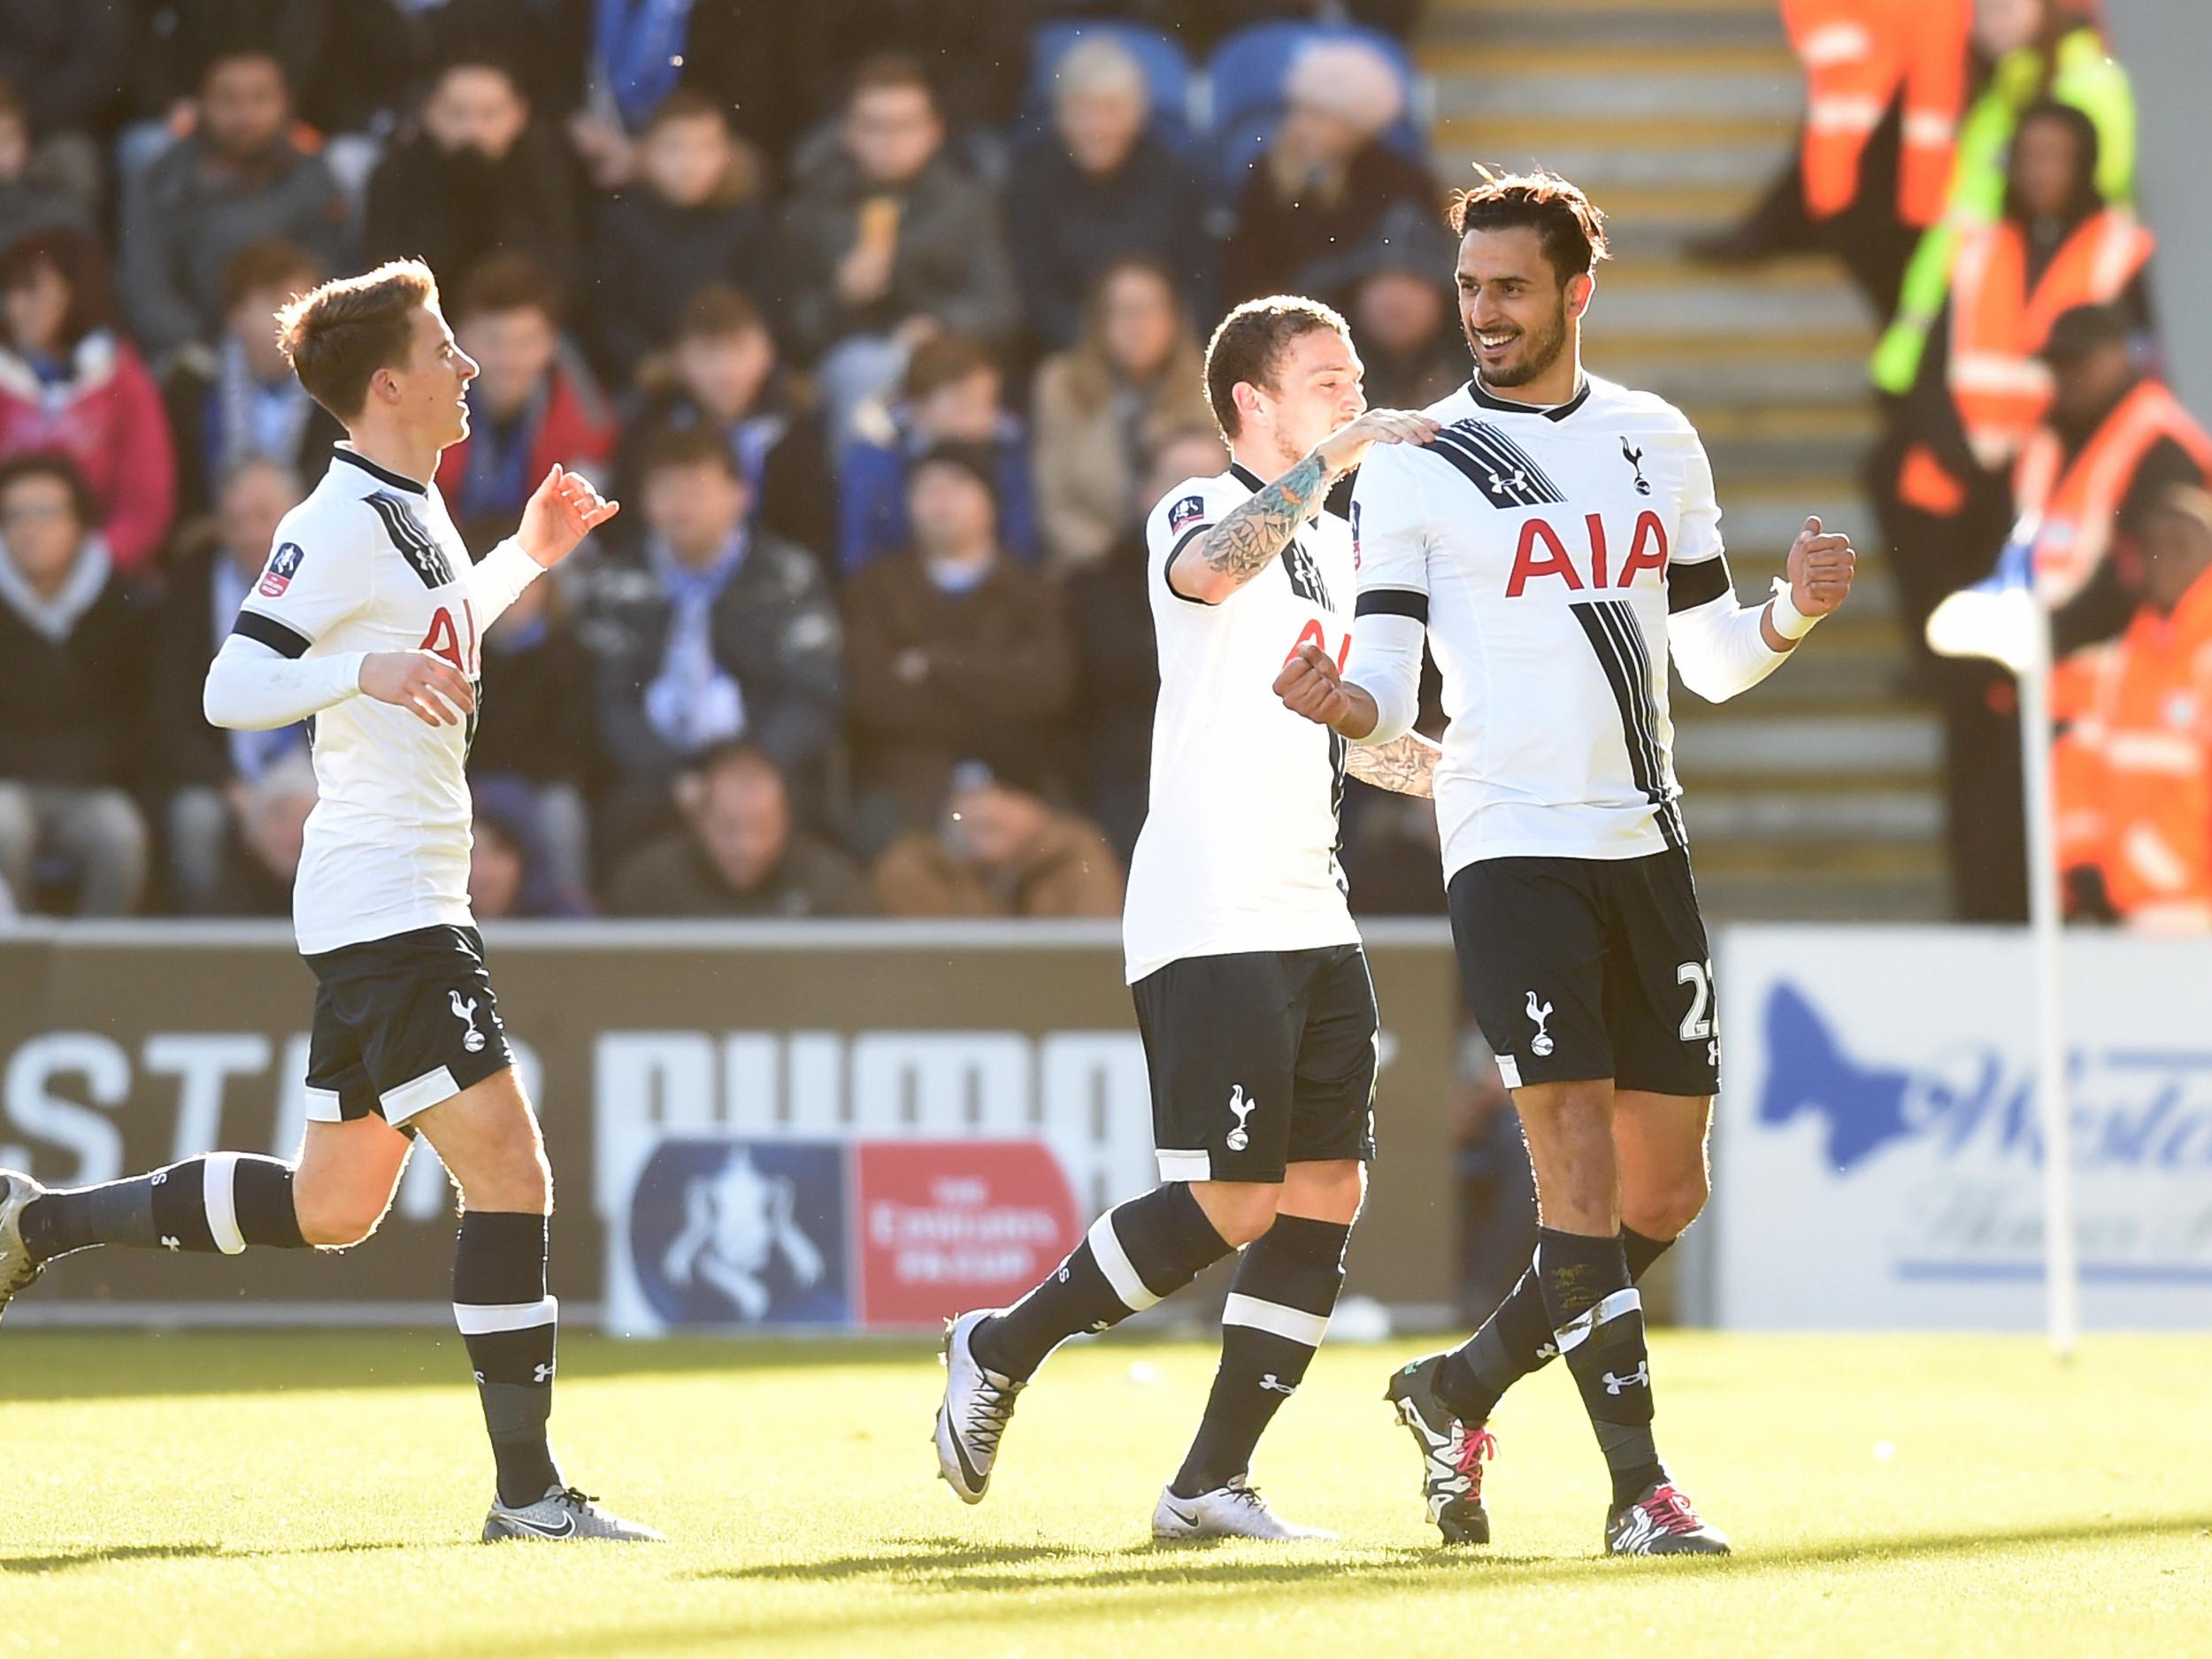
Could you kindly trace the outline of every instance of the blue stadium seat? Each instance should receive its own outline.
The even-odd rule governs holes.
[[[1070,49],[1087,39],[1110,37],[1129,50],[1141,65],[1149,86],[1152,110],[1149,130],[1176,150],[1188,150],[1195,142],[1192,112],[1194,69],[1183,50],[1168,35],[1141,26],[1105,19],[1048,22],[1032,34],[1030,70],[1017,131],[1024,137],[1049,128],[1058,62]]]
[[[1426,142],[1417,114],[1425,95],[1416,66],[1402,42],[1382,31],[1357,24],[1318,24],[1288,20],[1257,24],[1234,34],[1218,46],[1207,65],[1209,150],[1215,173],[1225,192],[1234,195],[1284,112],[1291,66],[1307,46],[1327,40],[1354,40],[1374,48],[1396,69],[1404,94],[1404,113],[1381,137],[1385,143],[1417,159],[1426,160]]]

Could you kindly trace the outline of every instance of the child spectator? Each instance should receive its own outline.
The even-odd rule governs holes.
[[[130,180],[123,204],[120,278],[124,306],[138,343],[157,361],[189,341],[213,337],[224,311],[223,274],[238,250],[250,242],[281,237],[304,245],[326,270],[349,264],[347,202],[322,157],[302,150],[290,134],[291,108],[283,73],[275,57],[259,49],[240,49],[212,58],[202,82],[196,124]]]
[[[164,383],[164,397],[177,456],[180,519],[188,520],[207,511],[221,481],[244,461],[257,457],[277,461],[305,476],[319,476],[331,445],[344,436],[343,427],[305,393],[277,344],[274,315],[277,307],[314,286],[322,275],[304,249],[280,240],[251,243],[239,251],[225,272],[223,331],[211,349],[192,345],[180,352]]]
[[[988,351],[974,339],[949,334],[932,338],[917,349],[904,375],[901,401],[865,410],[857,437],[841,454],[839,569],[845,577],[907,544],[910,535],[905,511],[907,473],[916,457],[941,444],[981,445],[994,453],[999,544],[1024,564],[1035,564],[1041,551],[1033,513],[1028,434],[1024,422],[1002,405],[1002,376]]]
[[[913,543],[857,574],[847,589],[848,669],[851,687],[856,805],[854,841],[865,852],[879,849],[899,830],[935,824],[955,764],[981,753],[1034,766],[1058,751],[1072,685],[1072,646],[1058,588],[1007,558],[998,541],[995,495],[998,457],[988,449],[947,443],[922,454],[910,467],[906,489]]]
[[[91,491],[108,558],[122,572],[134,573],[149,568],[168,530],[175,498],[175,459],[158,390],[134,346],[115,329],[107,298],[102,249],[88,232],[58,228],[19,240],[0,255],[0,300],[4,303],[4,349],[0,349],[0,458],[46,451],[67,456]]]
[[[1132,523],[1132,502],[1145,458],[1168,432],[1208,423],[1202,354],[1168,269],[1148,258],[1124,258],[1108,266],[1094,285],[1081,344],[1048,359],[1039,370],[1033,395],[1035,485],[1049,572],[1059,575],[1097,561]]]
[[[437,477],[452,513],[461,523],[488,516],[515,517],[554,464],[588,469],[610,457],[617,434],[612,418],[584,360],[560,333],[557,289],[525,254],[503,254],[486,260],[460,288],[452,314],[457,341],[480,368],[466,394],[471,417],[468,434],[442,453]]]
[[[680,88],[656,108],[638,142],[638,183],[601,204],[594,217],[589,302],[596,361],[611,385],[626,386],[636,377],[641,365],[664,352],[688,302],[708,288],[726,285],[756,290],[763,275],[764,230],[758,157],[734,139],[718,104],[703,92]]]
[[[677,325],[666,385],[648,399],[630,426],[620,474],[623,491],[631,492],[639,471],[639,458],[662,430],[703,428],[718,434],[728,445],[748,487],[753,520],[826,561],[837,549],[836,498],[822,419],[780,369],[775,339],[752,302],[733,288],[703,289],[686,307]]]
[[[59,874],[74,881],[81,916],[122,916],[136,910],[147,880],[147,826],[132,796],[142,755],[150,618],[113,567],[100,534],[91,492],[72,463],[57,456],[24,456],[0,465],[0,658],[9,668],[0,679],[0,882],[26,910],[36,897],[42,854],[57,856]]]
[[[579,224],[566,157],[553,134],[533,121],[530,103],[509,69],[494,63],[465,60],[446,66],[423,102],[417,129],[392,146],[368,188],[365,238],[370,259],[419,256],[428,263],[446,288],[456,288],[489,256],[503,251],[529,255],[565,296],[575,294],[580,266]]]

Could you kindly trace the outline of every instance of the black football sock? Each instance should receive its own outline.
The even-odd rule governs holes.
[[[1557,1356],[1552,1323],[1545,1310],[1540,1276],[1533,1263],[1475,1336],[1446,1357],[1436,1384],[1439,1397],[1463,1423],[1486,1422],[1507,1391],[1523,1377],[1543,1367]],[[1624,1226],[1620,1235],[1631,1281],[1639,1283],[1645,1271],[1671,1248],[1673,1240],[1654,1239]]]
[[[1574,1378],[1611,1474],[1615,1507],[1629,1502],[1665,1477],[1653,1439],[1653,1392],[1640,1294],[1631,1285],[1620,1235],[1593,1237],[1546,1229],[1540,1229],[1537,1266],[1548,1312],[1554,1321],[1554,1340]]]
[[[1055,1347],[1079,1332],[1102,1333],[1187,1286],[1203,1270],[1230,1251],[1185,1183],[1162,1186],[1099,1217],[1082,1241],[1056,1271],[1003,1314],[979,1324],[971,1340],[977,1359],[987,1369],[1016,1380],[1027,1380]]]
[[[293,1202],[294,1166],[272,1157],[222,1151],[97,1187],[49,1192],[25,1207],[19,1226],[27,1248],[39,1262],[100,1245],[236,1255],[251,1246],[304,1248]]]
[[[533,1504],[563,1482],[548,1441],[557,1342],[557,1300],[548,1294],[549,1219],[543,1216],[511,1212],[465,1212],[460,1225],[453,1279],[454,1312],[477,1380],[496,1465],[498,1497],[509,1508]]]
[[[1222,1356],[1197,1434],[1171,1490],[1187,1499],[1222,1487],[1233,1478],[1248,1474],[1253,1450],[1279,1408],[1298,1387],[1324,1335],[1343,1282],[1342,1262],[1350,1231],[1348,1225],[1279,1215],[1268,1232],[1244,1249],[1224,1312]]]

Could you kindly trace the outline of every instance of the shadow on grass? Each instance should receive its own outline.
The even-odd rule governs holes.
[[[11,1363],[0,1382],[0,1404],[239,1394],[280,1396],[288,1391],[446,1387],[467,1383],[470,1368],[457,1333],[430,1329],[178,1332],[25,1330],[8,1329]],[[562,1338],[562,1378],[565,1381],[824,1367],[910,1370],[935,1351],[926,1339],[813,1340],[732,1338],[632,1342],[578,1332]]]
[[[34,1555],[0,1555],[0,1573],[42,1574],[113,1563],[168,1559],[202,1559],[229,1555],[234,1553],[221,1544],[203,1542],[129,1546],[87,1545]]]
[[[879,1551],[701,1571],[695,1579],[740,1583],[834,1583],[974,1595],[958,1605],[962,1629],[1088,1613],[1125,1617],[1169,1613],[1195,1587],[1219,1596],[1270,1595],[1293,1587],[1308,1601],[1391,1591],[1505,1590],[1528,1585],[1591,1584],[1626,1573],[1757,1578],[1816,1566],[1847,1567],[1941,1559],[2012,1548],[2119,1543],[2200,1534],[2211,1517],[2200,1515],[2147,1518],[2108,1525],[2085,1519],[1987,1530],[1832,1540],[1717,1559],[1623,1562],[1597,1555],[1562,1557],[1404,1546],[1325,1548],[1310,1555],[1294,1549],[1256,1560],[1251,1551],[1195,1546],[1139,1546],[1105,1552],[1052,1544],[987,1544],[945,1535],[895,1540]],[[873,1631],[909,1628],[926,1613],[912,1601],[878,1602],[870,1609],[756,1617],[702,1615],[695,1620],[632,1626],[602,1636],[575,1632],[564,1644],[574,1654],[669,1655],[712,1648],[739,1632],[755,1638],[837,1639],[841,1647]]]

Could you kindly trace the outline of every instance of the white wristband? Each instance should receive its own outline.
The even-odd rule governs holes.
[[[1770,604],[1770,618],[1776,633],[1785,639],[1794,642],[1805,637],[1822,618],[1816,616],[1809,616],[1799,611],[1793,602],[1790,585],[1786,578],[1778,577],[1773,580]]]

